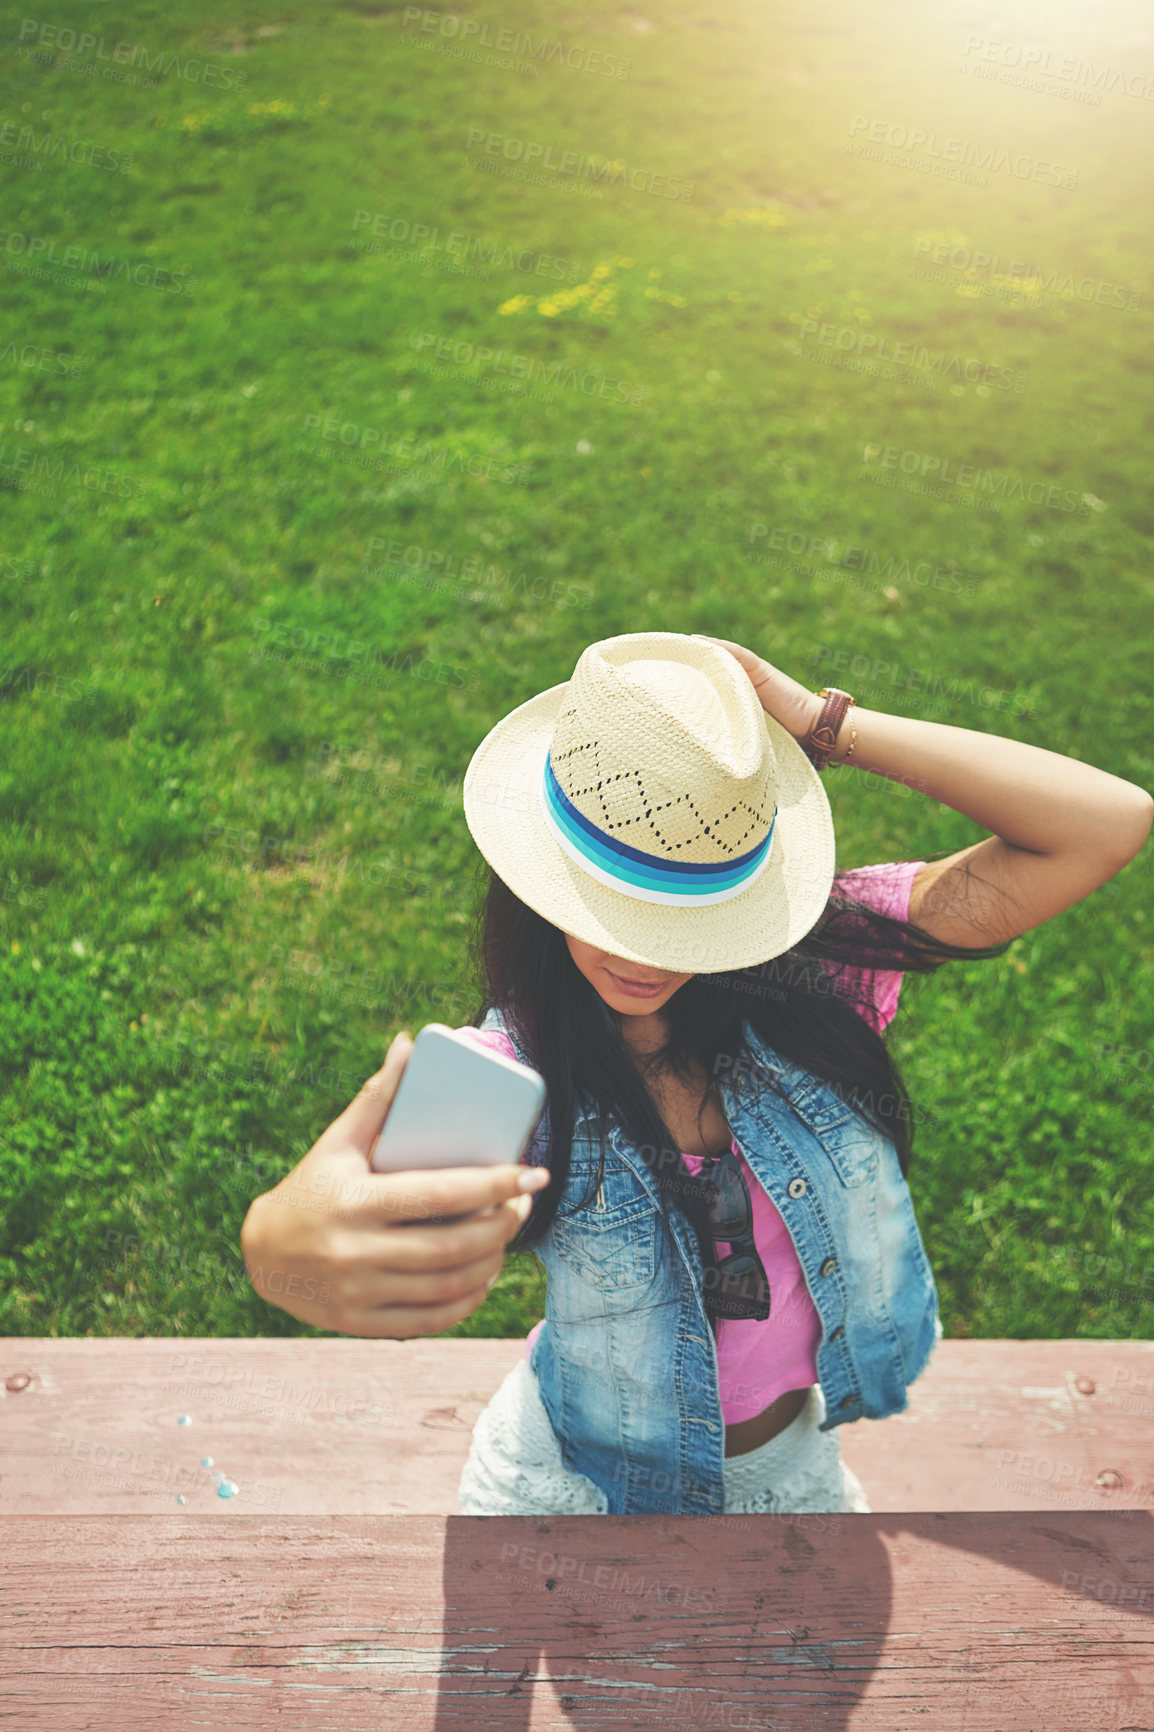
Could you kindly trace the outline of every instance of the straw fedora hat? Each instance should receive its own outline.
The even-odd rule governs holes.
[[[819,775],[793,737],[764,711],[747,674],[730,653],[701,638],[659,631],[615,636],[585,648],[568,682],[546,690],[507,714],[485,737],[472,757],[462,786],[466,821],[481,853],[516,896],[562,931],[623,959],[672,972],[719,973],[767,961],[794,946],[816,922],[826,905],[834,875],[835,839],[829,803]]]

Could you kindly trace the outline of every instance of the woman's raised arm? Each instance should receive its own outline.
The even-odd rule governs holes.
[[[1154,800],[1144,788],[1083,762],[1040,747],[983,732],[855,707],[841,726],[831,763],[843,762],[852,742],[850,716],[858,736],[852,762],[862,770],[905,782],[992,832],[988,838],[921,868],[911,889],[910,919],[950,944],[977,948],[1005,942],[1061,913],[1113,877],[1142,849],[1154,819]],[[765,709],[800,741],[818,719],[823,700],[743,646],[716,639],[742,662]]]
[[[548,1170],[509,1164],[376,1175],[369,1168],[371,1149],[383,1126],[413,1045],[408,1034],[395,1037],[383,1067],[281,1182],[250,1205],[240,1238],[250,1280],[259,1295],[315,1327],[357,1336],[407,1338],[437,1334],[465,1318],[483,1302],[503,1262],[506,1245],[528,1216],[532,1193],[550,1181]]]

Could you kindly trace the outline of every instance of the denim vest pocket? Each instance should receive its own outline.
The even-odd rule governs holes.
[[[878,1173],[879,1157],[886,1140],[865,1118],[855,1112],[826,1084],[812,1078],[790,1095],[791,1105],[822,1143],[843,1183],[848,1187],[857,1187],[875,1179]]]
[[[623,1290],[652,1282],[657,1264],[657,1211],[646,1195],[636,1193],[636,1185],[622,1186],[608,1168],[594,1201],[574,1214],[556,1216],[551,1233],[557,1255],[575,1276],[601,1290]]]

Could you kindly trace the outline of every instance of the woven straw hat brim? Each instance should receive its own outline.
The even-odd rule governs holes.
[[[714,973],[751,966],[784,953],[809,932],[826,906],[835,870],[835,835],[828,799],[819,775],[793,737],[768,714],[765,719],[776,757],[778,812],[769,862],[749,888],[728,901],[699,908],[655,905],[615,891],[582,871],[556,841],[543,812],[541,792],[545,760],[569,682],[536,695],[503,718],[480,743],[467,769],[463,789],[466,821],[482,855],[516,896],[551,923],[573,936],[623,959],[671,972]]]

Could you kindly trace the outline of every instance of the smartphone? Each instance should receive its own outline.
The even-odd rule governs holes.
[[[371,1155],[372,1171],[385,1172],[519,1162],[545,1102],[545,1081],[534,1069],[474,1043],[466,1033],[432,1022],[418,1032],[389,1114]]]

